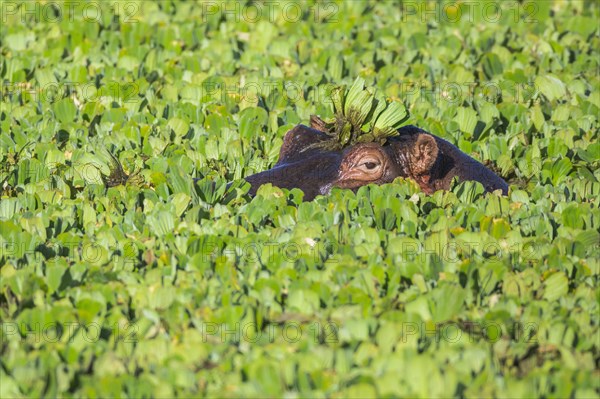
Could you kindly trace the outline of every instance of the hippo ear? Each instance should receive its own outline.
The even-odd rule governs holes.
[[[279,159],[276,165],[304,158],[308,151],[315,151],[309,148],[311,144],[322,141],[327,140],[328,136],[320,131],[303,125],[298,125],[286,133],[280,151]]]
[[[433,165],[437,158],[439,150],[434,137],[428,134],[419,134],[415,143],[411,151],[411,170],[417,175],[429,174],[430,170],[432,169]]]

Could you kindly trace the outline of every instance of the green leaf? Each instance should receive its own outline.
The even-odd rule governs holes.
[[[175,206],[175,211],[177,216],[180,217],[187,208],[191,201],[191,197],[189,195],[182,193],[177,193],[172,197],[171,201]]]
[[[319,309],[319,297],[314,291],[305,289],[295,289],[291,291],[287,301],[288,307],[292,311],[297,311],[301,313],[307,314],[311,314],[315,312]]]
[[[46,272],[47,282],[49,290],[49,293],[53,293],[57,291],[61,284],[63,276],[66,270],[66,266],[61,264],[49,264]]]
[[[35,41],[35,33],[31,32],[24,32],[7,35],[3,40],[10,49],[16,51],[21,51],[25,50],[30,42]]]
[[[344,115],[348,115],[351,108],[357,106],[357,100],[364,89],[365,85],[365,80],[359,77],[357,77],[345,96],[344,111]]]
[[[349,120],[352,126],[357,127],[362,127],[370,112],[373,106],[373,95],[369,90],[364,90],[358,94],[354,101],[350,106],[349,112],[347,114]]]
[[[535,84],[539,91],[550,101],[564,98],[566,94],[566,87],[564,83],[557,77],[555,75],[547,74],[548,75],[538,76],[535,80]]]
[[[343,75],[343,66],[344,64],[343,59],[340,55],[336,55],[329,58],[328,67],[329,72],[333,80],[334,80],[338,81],[342,79]]]
[[[543,298],[551,302],[555,301],[567,294],[569,289],[568,285],[569,283],[568,279],[564,273],[560,272],[556,272],[546,279],[543,286],[544,288]]]
[[[400,127],[399,125],[408,118],[408,113],[404,105],[398,102],[391,102],[386,108],[379,116],[375,122],[374,127],[382,131],[389,127],[396,128]]]
[[[459,124],[460,130],[468,135],[467,138],[474,134],[477,121],[477,113],[474,109],[462,107],[457,110],[457,114],[454,120]]]
[[[440,322],[448,320],[452,318],[462,309],[466,294],[461,287],[453,285],[445,285],[436,289],[431,292],[432,304],[432,320],[435,322]]]
[[[76,174],[76,179],[82,179],[87,184],[104,184],[101,174],[108,175],[110,172],[109,168],[96,156],[91,154],[85,154],[74,162],[74,167]]]
[[[502,63],[500,59],[495,53],[489,53],[484,56],[482,61],[483,65],[483,69],[488,79],[491,79],[503,73],[503,67]]]
[[[175,220],[173,214],[167,211],[159,211],[156,215],[152,215],[149,219],[149,224],[153,229],[159,237],[166,235],[173,232],[175,227]]]
[[[74,104],[72,99],[68,98],[63,99],[58,101],[54,104],[53,108],[56,118],[62,123],[69,123],[74,121],[77,113],[77,109]]]
[[[49,90],[51,85],[57,85],[57,80],[51,68],[46,69],[37,69],[34,74],[37,81],[41,89],[45,90]]]
[[[177,137],[181,137],[185,135],[188,131],[189,129],[189,123],[186,121],[180,118],[173,118],[171,119],[170,119],[167,126],[172,129],[175,134]]]
[[[552,167],[552,181],[554,185],[558,185],[560,182],[566,178],[572,169],[572,165],[571,161],[567,158],[562,158],[561,160],[555,163]]]
[[[343,113],[344,94],[345,91],[343,87],[337,87],[333,89],[331,93],[331,97],[333,108],[335,114],[339,114]]]

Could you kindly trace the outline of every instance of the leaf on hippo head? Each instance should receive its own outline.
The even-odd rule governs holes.
[[[365,81],[359,77],[348,90],[344,85],[333,89],[330,96],[332,101],[334,115],[333,119],[323,120],[316,115],[311,115],[311,126],[327,134],[331,139],[316,143],[308,148],[319,148],[327,150],[340,150],[348,146],[363,142],[376,142],[383,145],[390,136],[398,135],[397,130],[409,117],[408,111],[401,102],[394,102],[388,103],[382,94],[371,88],[365,88]]]

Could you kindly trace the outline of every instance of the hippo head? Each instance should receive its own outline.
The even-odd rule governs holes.
[[[311,128],[300,124],[288,132],[284,138],[277,164],[271,169],[245,178],[251,185],[250,195],[254,195],[261,184],[271,183],[276,186],[287,189],[298,188],[304,191],[304,200],[311,200],[319,194],[328,194],[333,187],[345,188],[355,190],[362,186],[373,183],[378,184],[390,183],[397,177],[410,177],[416,180],[426,192],[430,192],[427,175],[438,155],[438,149],[434,137],[426,133],[413,135],[400,136],[383,145],[376,143],[361,143],[336,151],[319,148],[318,143],[328,140],[329,136],[318,129],[320,125],[313,123]]]

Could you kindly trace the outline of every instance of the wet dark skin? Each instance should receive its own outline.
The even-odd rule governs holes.
[[[382,146],[376,143],[362,143],[337,151],[328,151],[316,148],[314,144],[328,139],[327,135],[318,130],[322,127],[316,122],[310,127],[298,125],[287,133],[280,151],[280,157],[276,165],[271,169],[245,178],[251,185],[250,194],[254,196],[259,186],[268,183],[285,189],[300,188],[304,193],[304,200],[312,200],[318,195],[328,194],[333,187],[345,188],[355,190],[364,185],[389,183],[398,177],[414,179],[425,193],[431,194],[438,190],[448,190],[453,177],[457,176],[459,181],[472,180],[480,182],[489,193],[500,189],[505,196],[508,192],[508,186],[505,181],[482,164],[461,151],[451,143],[413,126],[406,126],[399,129],[399,135],[390,139]]]

